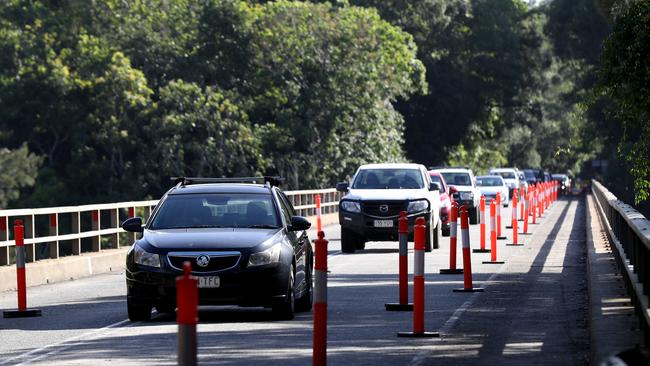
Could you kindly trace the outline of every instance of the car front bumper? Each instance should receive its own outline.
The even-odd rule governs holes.
[[[369,241],[394,241],[398,240],[398,232],[399,224],[398,217],[376,218],[360,213],[353,213],[339,210],[339,220],[341,227],[350,230],[356,234],[362,236]],[[412,237],[415,220],[419,217],[424,217],[425,223],[429,222],[431,214],[427,212],[408,215],[409,229],[409,237]],[[375,227],[375,220],[389,220],[393,223],[392,227]]]

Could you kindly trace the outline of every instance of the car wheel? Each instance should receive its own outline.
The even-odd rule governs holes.
[[[292,266],[289,276],[287,287],[287,291],[285,297],[282,302],[276,305],[272,309],[272,311],[277,318],[283,320],[290,320],[294,318],[295,312],[294,285],[294,271]]]
[[[355,246],[357,250],[363,250],[365,249],[365,245],[366,243],[364,239],[358,236],[357,235],[357,240]]]
[[[477,208],[473,207],[475,208],[471,208],[468,213],[469,215],[469,223],[472,224],[477,224],[479,220],[478,217],[478,212]]]
[[[161,314],[170,314],[175,312],[176,306],[175,304],[171,303],[162,303],[155,306],[156,307],[156,311]]]
[[[441,232],[442,236],[447,237],[451,236],[450,235],[450,227],[442,227]]]
[[[308,264],[307,269],[305,280],[307,287],[307,289],[299,299],[297,299],[295,309],[299,312],[306,312],[312,310],[313,298],[313,285],[312,268],[311,264]]]
[[[341,228],[341,251],[344,253],[354,253],[356,249],[356,243],[357,235],[353,232],[345,228]]]
[[[137,321],[147,321],[151,319],[152,304],[143,303],[136,303],[134,300],[127,298],[127,308],[128,316],[129,320],[134,322]]]
[[[433,247],[434,249],[438,249],[439,248],[440,238],[440,223],[438,223],[433,232]]]

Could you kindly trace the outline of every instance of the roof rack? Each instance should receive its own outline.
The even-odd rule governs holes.
[[[184,186],[194,184],[219,183],[254,183],[265,184],[271,186],[278,186],[286,179],[278,176],[263,176],[261,177],[238,177],[222,178],[200,177],[172,177],[170,178],[176,186]]]

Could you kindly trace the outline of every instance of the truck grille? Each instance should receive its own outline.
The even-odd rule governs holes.
[[[399,216],[400,211],[406,210],[406,205],[404,201],[395,201],[391,202],[381,201],[376,202],[362,202],[362,212],[368,216],[379,217],[392,217]]]
[[[205,273],[223,271],[235,267],[239,262],[241,256],[241,252],[170,252],[167,256],[170,266],[178,270],[182,270],[184,261],[189,261],[192,267],[192,271],[196,273]],[[199,262],[205,264],[207,257],[208,259],[207,264],[204,266],[199,265]]]

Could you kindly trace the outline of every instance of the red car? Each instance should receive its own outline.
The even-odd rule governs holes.
[[[440,217],[442,225],[441,227],[442,235],[445,236],[450,236],[450,223],[451,205],[453,199],[450,194],[449,187],[446,183],[443,176],[439,172],[431,171],[429,173],[432,182],[436,183],[440,186],[440,190],[439,194],[440,198]]]

